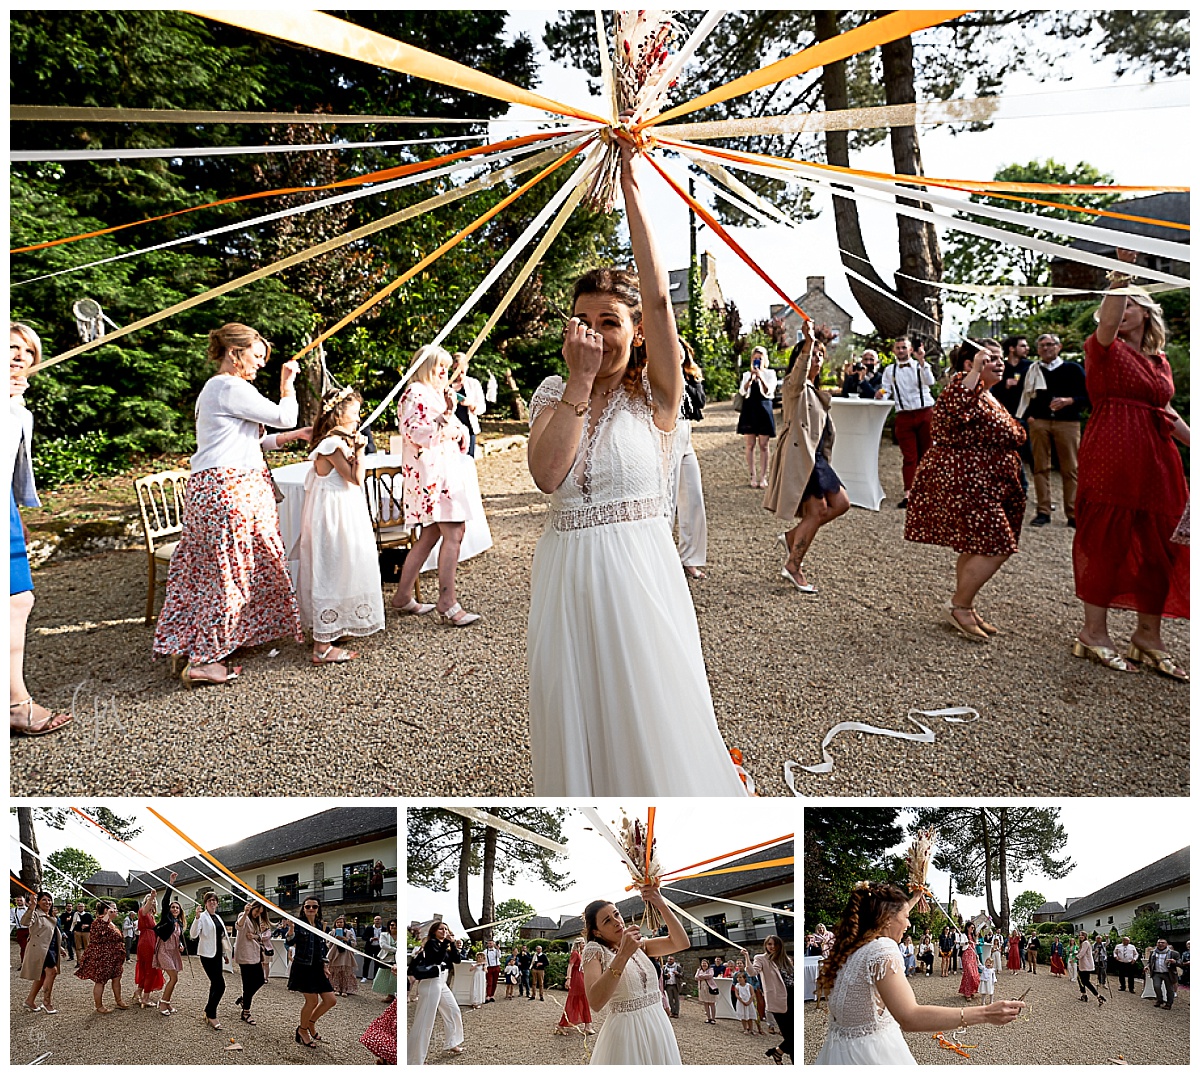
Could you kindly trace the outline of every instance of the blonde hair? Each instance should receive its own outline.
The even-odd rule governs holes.
[[[1130,293],[1123,297],[1142,307],[1147,314],[1144,324],[1141,350],[1145,355],[1158,355],[1166,349],[1167,333],[1162,307],[1155,302],[1148,292],[1136,285],[1125,285]],[[1100,312],[1098,307],[1092,318],[1098,323],[1100,319]]]
[[[447,372],[454,367],[454,361],[450,353],[440,346],[426,345],[417,350],[410,364],[412,371],[411,380],[430,385],[434,384],[434,371],[439,360],[444,360],[447,364]]]
[[[31,326],[20,322],[10,322],[10,332],[15,333],[23,339],[25,343],[32,347],[35,353],[35,364],[41,362],[42,356],[42,344],[39,336]]]
[[[240,376],[246,377],[248,373],[252,375],[254,370],[243,365],[240,355],[251,348],[255,342],[262,342],[266,351],[265,358],[270,359],[271,345],[257,330],[240,323],[228,323],[220,328],[210,331],[207,353],[210,360],[219,365],[229,356]]]

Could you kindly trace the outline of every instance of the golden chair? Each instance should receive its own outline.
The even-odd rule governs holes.
[[[366,468],[364,486],[378,550],[401,548],[411,551],[419,535],[420,527],[409,527],[404,524],[402,467],[398,466],[378,466]],[[416,601],[421,602],[420,577],[418,572],[414,588]]]
[[[145,621],[148,626],[154,618],[155,590],[159,565],[164,569],[163,580],[165,585],[166,573],[183,527],[184,509],[189,472],[185,470],[174,470],[137,478],[134,483],[140,509],[147,554],[148,570],[148,586]],[[177,539],[159,544],[165,537]]]

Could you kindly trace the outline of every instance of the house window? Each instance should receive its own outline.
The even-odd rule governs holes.
[[[292,874],[278,877],[276,891],[280,905],[285,907],[298,905],[299,899],[299,874]]]
[[[370,889],[369,885],[371,868],[373,864],[372,860],[368,860],[343,866],[343,900],[360,899],[369,899]]]
[[[787,915],[774,915],[775,933],[785,942],[794,940],[794,918]],[[794,911],[794,899],[780,902],[774,902],[771,906],[777,909],[789,911]]]
[[[1108,920],[1108,924],[1112,925],[1114,921],[1114,920],[1113,916],[1109,916]]]
[[[258,874],[256,877],[256,890],[261,893],[265,891],[265,874]]]
[[[726,935],[726,917],[724,913],[705,917],[705,925],[711,930],[722,935]],[[713,948],[722,947],[727,947],[726,942],[714,936],[710,933],[706,933],[707,941],[707,947]]]

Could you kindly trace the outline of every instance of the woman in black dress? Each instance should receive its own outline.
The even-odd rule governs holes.
[[[302,905],[303,920],[310,926],[297,932],[295,923],[289,924],[287,943],[294,951],[288,982],[288,990],[301,992],[305,997],[295,1037],[296,1043],[311,1048],[322,1040],[316,1030],[316,1024],[319,1018],[337,1004],[333,987],[325,972],[326,944],[319,900],[315,897],[306,897]]]
[[[749,471],[751,487],[767,488],[768,441],[776,435],[773,411],[773,398],[777,382],[777,374],[770,368],[767,350],[762,346],[754,348],[751,357],[751,367],[743,376],[739,390],[743,400],[737,430],[744,437],[747,467]],[[756,447],[759,464],[756,469]]]

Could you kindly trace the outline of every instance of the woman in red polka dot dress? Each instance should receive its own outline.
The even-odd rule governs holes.
[[[1161,308],[1140,288],[1129,289],[1129,277],[1113,273],[1113,285],[1128,293],[1106,295],[1097,314],[1098,328],[1084,344],[1088,390],[1093,409],[1080,446],[1077,527],[1073,551],[1076,593],[1084,605],[1084,622],[1072,650],[1075,654],[1119,671],[1135,671],[1138,663],[1167,677],[1187,682],[1188,674],[1165,650],[1160,628],[1163,617],[1189,618],[1190,557],[1188,547],[1170,540],[1186,508],[1188,493],[1181,457],[1171,438],[1190,445],[1190,429],[1169,404],[1175,391],[1170,365],[1162,352],[1167,338]],[[1119,656],[1108,630],[1107,614],[1110,607],[1136,611],[1138,621],[1125,656]],[[1135,259],[1130,251],[1117,251],[1125,262]]]
[[[973,641],[986,642],[998,631],[974,609],[976,594],[1017,548],[1025,507],[1017,450],[1025,442],[1026,433],[989,391],[1003,376],[1004,360],[999,343],[991,339],[976,341],[965,340],[950,360],[956,373],[936,401],[933,418],[933,447],[922,459],[911,490],[904,534],[906,540],[951,547],[959,554],[956,564],[956,587],[947,611],[952,625]]]

